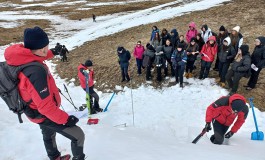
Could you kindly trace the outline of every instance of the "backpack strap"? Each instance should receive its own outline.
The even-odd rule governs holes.
[[[40,63],[38,62],[31,62],[20,66],[19,67],[14,74],[18,75],[21,72],[23,72],[23,70],[31,66],[38,66],[45,69],[46,72],[48,73],[47,69]],[[29,105],[34,101],[31,99],[27,102],[25,102],[21,97],[22,102],[19,103],[24,103],[24,106],[28,108],[29,108]],[[22,115],[24,111],[20,111],[22,112],[17,112],[18,118],[20,123],[24,123],[23,122],[21,115]],[[17,83],[16,84],[13,89],[15,89],[17,86],[19,82],[19,79],[15,80],[13,78],[13,82]],[[11,75],[10,74],[10,70],[9,72],[6,73],[9,74],[8,76],[11,77],[13,76]],[[11,73],[12,75],[12,71]]]

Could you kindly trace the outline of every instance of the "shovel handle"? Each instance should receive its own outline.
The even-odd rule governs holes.
[[[256,129],[256,132],[259,133],[257,122],[255,114],[253,100],[255,98],[249,98],[250,105],[252,109],[253,116]]]

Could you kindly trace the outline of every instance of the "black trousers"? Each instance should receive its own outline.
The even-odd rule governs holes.
[[[208,76],[211,66],[212,62],[207,62],[203,60],[201,60],[201,69],[199,78],[201,79],[204,78],[208,78]]]
[[[183,76],[185,67],[181,65],[177,65],[179,66],[176,66],[175,72],[175,76],[177,84],[179,81],[181,85],[182,83],[183,85]]]
[[[73,159],[80,160],[84,160],[85,156],[84,152],[83,154],[83,149],[84,145],[85,135],[81,128],[77,126],[69,127],[66,126],[61,124],[57,124],[54,122],[48,119],[47,118],[44,122],[39,124],[40,128],[42,131],[43,139],[45,147],[47,154],[50,159],[51,160],[55,160],[59,155],[60,157],[60,153],[57,148],[55,137],[56,137],[56,133],[58,133],[71,140],[71,148],[73,156]]]
[[[220,62],[218,56],[217,56],[215,64],[214,69],[219,69],[219,64]]]
[[[255,88],[256,85],[258,80],[259,75],[262,69],[263,68],[260,68],[256,71],[252,69],[251,70],[251,76],[248,82],[248,86],[252,88]]]
[[[228,83],[229,88],[232,88],[231,92],[232,92],[236,93],[237,90],[239,85],[240,80],[244,75],[244,73],[236,72],[231,69],[230,69],[226,75],[226,80]]]
[[[156,76],[157,81],[161,82],[162,80],[162,67],[156,67],[157,73],[157,78]]]
[[[186,72],[188,73],[192,73],[193,69],[194,71],[194,66],[195,60],[193,61],[187,61],[186,68]]]
[[[219,67],[218,68],[219,72],[220,82],[226,83],[225,82],[225,77],[229,68],[230,64],[231,63],[225,62],[219,62]]]
[[[98,94],[94,91],[94,86],[90,86],[92,87],[89,87],[89,93],[92,99],[93,97],[94,99],[94,108],[100,108],[99,105],[99,98]]]
[[[128,63],[126,64],[122,64],[120,65],[122,76],[122,80],[125,80],[125,77],[127,81],[128,80],[129,82],[130,78],[128,74],[128,70],[129,64]]]
[[[214,120],[213,123],[214,134],[211,138],[212,143],[217,144],[222,144],[224,140],[224,136],[227,131],[229,127],[230,126],[226,126],[219,123],[218,121]]]
[[[148,65],[146,68],[146,80],[151,80],[151,65]]]

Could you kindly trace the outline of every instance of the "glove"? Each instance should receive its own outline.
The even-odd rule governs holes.
[[[72,115],[70,116],[69,116],[66,124],[65,125],[69,127],[72,127],[76,125],[76,124],[79,120],[79,119]]]
[[[208,132],[212,129],[211,127],[211,123],[209,122],[207,122],[205,126],[204,131],[205,129],[207,133]]]
[[[225,134],[225,138],[229,138],[233,136],[234,133],[230,131],[229,132]]]
[[[53,55],[59,55],[59,53],[54,49],[56,48],[51,48],[50,50],[52,51]]]

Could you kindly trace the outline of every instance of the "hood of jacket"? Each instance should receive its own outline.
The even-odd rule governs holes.
[[[261,44],[261,45],[265,45],[265,37],[261,36],[260,37],[256,38],[260,40]]]
[[[53,55],[51,51],[49,49],[47,56],[45,57],[41,57],[36,55],[32,53],[30,49],[25,48],[23,44],[15,44],[5,49],[4,56],[6,60],[7,64],[15,66],[17,66],[25,64],[36,61],[42,63],[43,63],[43,61],[48,59],[52,57],[53,57]]]
[[[189,25],[189,27],[197,28],[196,27],[196,26],[195,22],[191,22]]]
[[[230,37],[226,37],[223,41],[227,41],[228,45],[227,45],[228,47],[231,43],[231,38]]]

